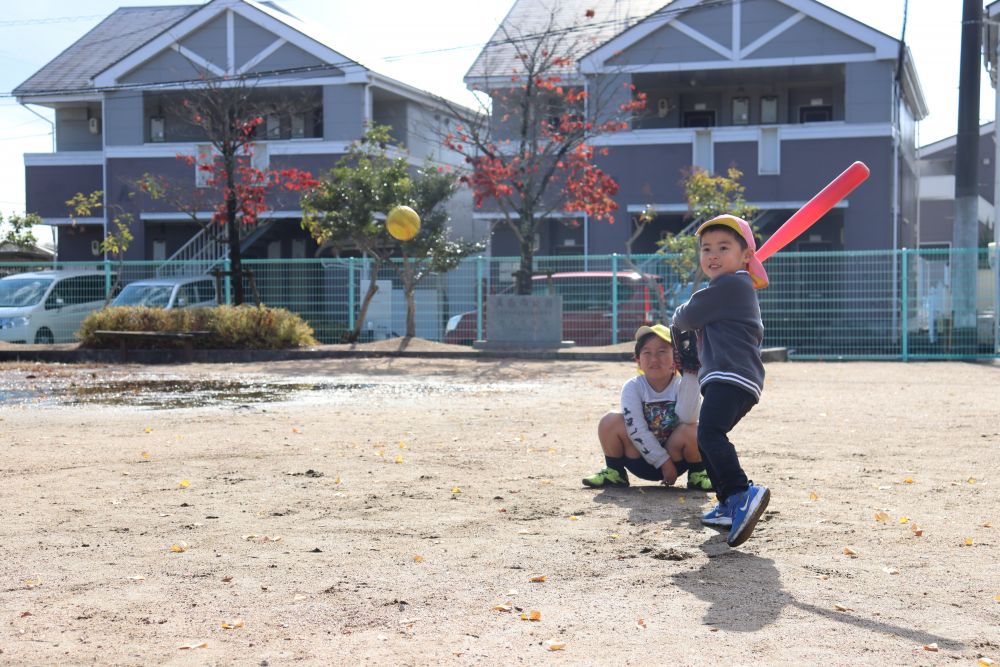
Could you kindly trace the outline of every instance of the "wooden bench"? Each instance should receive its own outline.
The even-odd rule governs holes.
[[[136,331],[96,330],[93,334],[104,338],[118,341],[122,362],[127,361],[128,341],[149,341],[153,340],[180,341],[184,352],[185,361],[189,362],[193,361],[194,342],[195,338],[204,338],[214,334],[210,331],[170,332]]]

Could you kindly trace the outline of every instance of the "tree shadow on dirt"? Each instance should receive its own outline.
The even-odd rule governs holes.
[[[959,650],[965,647],[961,643],[926,632],[860,616],[852,610],[840,611],[820,607],[800,601],[782,587],[779,573],[773,560],[730,548],[725,543],[725,533],[720,533],[699,546],[708,558],[701,567],[671,574],[674,585],[711,604],[702,621],[707,625],[734,632],[755,632],[774,622],[788,605],[832,622],[844,624],[858,630],[895,636],[921,646],[936,642],[941,649]]]

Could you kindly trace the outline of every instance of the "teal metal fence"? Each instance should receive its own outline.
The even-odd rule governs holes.
[[[767,347],[787,347],[792,359],[978,359],[999,357],[1000,250],[925,250],[779,253],[766,262],[772,285],[759,293]],[[422,263],[397,260],[379,264],[367,259],[245,260],[245,299],[288,309],[308,320],[321,342],[337,342],[359,323],[362,340],[390,338],[406,334],[408,293],[412,296],[414,335],[431,340],[467,345],[486,337],[489,317],[486,307],[489,295],[513,293],[518,257],[469,257],[457,268],[445,274],[430,273]],[[31,343],[71,342],[82,318],[115,298],[122,303],[179,308],[232,302],[233,286],[222,265],[220,275],[157,279],[158,262],[93,262],[48,264],[0,263],[0,341]],[[678,273],[676,258],[662,255],[544,256],[535,259],[532,292],[562,296],[563,337],[581,346],[600,346],[630,341],[636,327],[646,321],[668,321],[674,308],[691,294],[693,276]],[[364,311],[365,295],[373,293]]]

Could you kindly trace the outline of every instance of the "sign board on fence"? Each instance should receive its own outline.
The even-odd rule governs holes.
[[[554,348],[573,344],[562,340],[562,297],[555,295],[491,295],[487,297],[486,340],[477,342],[476,346],[486,349],[499,348],[509,349],[514,348],[526,349],[531,348]]]

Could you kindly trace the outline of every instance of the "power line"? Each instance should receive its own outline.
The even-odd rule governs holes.
[[[27,19],[7,20],[0,21],[0,28],[29,25],[38,25],[62,23],[84,21],[105,18],[102,13],[97,15],[89,15]]]

